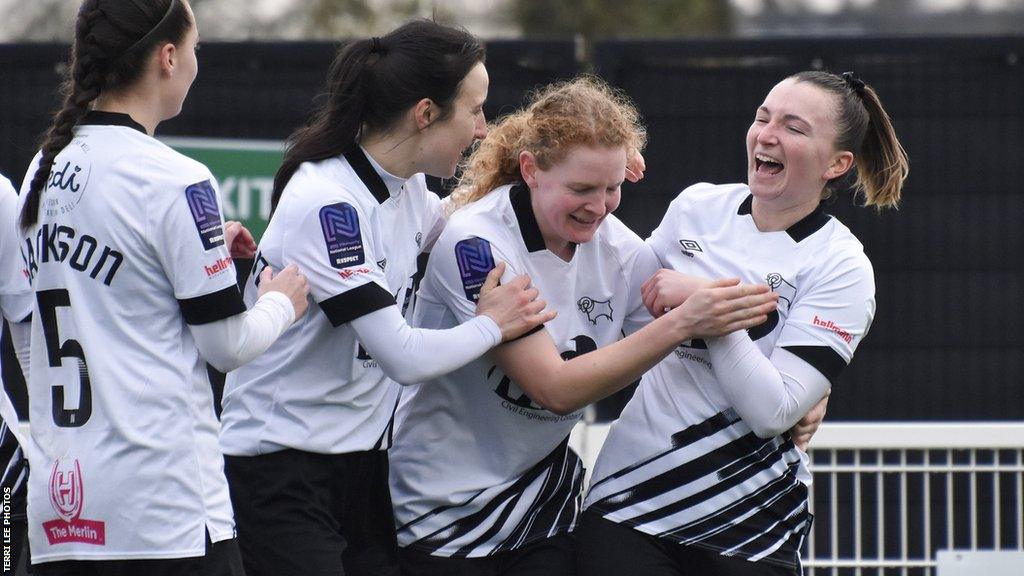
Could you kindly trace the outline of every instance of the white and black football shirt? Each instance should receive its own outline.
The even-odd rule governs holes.
[[[20,322],[26,320],[31,313],[33,299],[27,271],[19,251],[19,243],[17,225],[18,216],[17,211],[18,195],[8,179],[0,175],[0,309],[4,318],[9,322]]]
[[[218,321],[244,311],[224,237],[216,183],[206,167],[178,153],[146,134],[143,127],[124,114],[91,112],[75,130],[75,137],[57,157],[41,199],[38,223],[22,233],[20,247],[35,292],[29,384],[31,436],[28,518],[33,561],[194,557],[205,554],[205,533],[215,542],[233,537],[234,526],[217,438],[218,429],[207,372],[187,325]],[[29,171],[22,188],[19,212],[34,172]]]
[[[668,540],[742,558],[796,567],[803,534],[810,526],[806,488],[801,479],[809,477],[800,453],[787,435],[760,440],[726,400],[716,380],[706,345],[701,339],[685,342],[645,376],[635,395],[613,426],[599,456],[586,502],[588,508],[611,520]],[[834,382],[869,328],[875,310],[873,271],[860,243],[845,226],[819,209],[785,231],[760,233],[752,220],[750,190],[744,185],[698,184],[687,189],[671,204],[664,219],[648,241],[665,267],[706,278],[738,277],[749,283],[767,283],[779,296],[779,306],[766,323],[748,331],[756,346],[768,357],[781,347],[806,361]]]
[[[422,173],[405,180],[387,173],[358,147],[342,156],[301,165],[288,183],[259,246],[259,253],[245,290],[246,302],[255,302],[260,271],[269,264],[276,271],[293,262],[308,279],[313,306],[274,345],[255,360],[228,375],[223,403],[221,445],[227,455],[256,455],[290,448],[319,453],[332,454],[389,448],[392,439],[392,419],[401,389],[361,347],[350,321],[396,303],[408,309],[415,290],[417,256],[432,244],[445,223],[439,197],[428,190]]]
[[[485,356],[438,379],[408,388],[396,416],[396,439],[390,454],[392,495],[400,545],[445,557],[479,557],[518,548],[573,528],[579,510],[584,473],[579,457],[567,446],[568,436],[583,411],[563,416],[542,409]],[[590,242],[577,246],[573,258],[567,263],[546,249],[531,207],[529,190],[524,185],[501,187],[455,213],[433,249],[415,309],[415,324],[428,328],[450,328],[473,317],[480,286],[497,261],[507,262],[504,280],[527,273],[557,317],[545,326],[565,359],[584,354],[620,339],[625,323],[641,325],[650,319],[641,302],[639,285],[657,269],[657,260],[647,246],[614,216],[608,216]]]
[[[20,256],[16,222],[17,193],[6,177],[0,176],[0,309],[4,319],[11,323],[21,322],[28,318],[32,310],[33,299],[26,269]],[[7,428],[7,421],[0,419],[0,465],[3,471],[0,485],[10,496],[15,516],[24,515],[23,505],[27,467],[16,438]],[[11,382],[5,382],[4,386],[10,386]]]

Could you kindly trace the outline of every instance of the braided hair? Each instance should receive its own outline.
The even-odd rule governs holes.
[[[155,45],[167,42],[176,43],[181,41],[193,23],[183,0],[83,0],[77,16],[74,41],[67,74],[61,88],[63,100],[42,140],[39,164],[31,180],[20,222],[24,229],[37,223],[41,194],[50,178],[55,157],[73,140],[75,127],[87,113],[103,91],[126,87],[137,81],[146,68],[146,61]]]

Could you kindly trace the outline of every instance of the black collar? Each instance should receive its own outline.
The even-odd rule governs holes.
[[[121,113],[94,110],[88,112],[79,123],[79,125],[111,125],[128,127],[139,131],[148,135],[146,129],[127,114]]]
[[[510,202],[515,213],[523,240],[527,248],[531,252],[546,250],[546,246],[532,208],[529,188],[521,182],[512,187],[509,193]]]
[[[379,204],[382,204],[390,198],[390,193],[385,183],[382,178],[373,167],[363,151],[359,146],[355,146],[354,148],[344,154],[344,156],[365,186],[367,187]]]
[[[785,230],[795,242],[799,242],[805,239],[824,226],[830,220],[831,216],[824,212],[823,206],[820,202],[815,210]],[[737,212],[738,215],[752,215],[752,195],[748,195],[741,204]]]

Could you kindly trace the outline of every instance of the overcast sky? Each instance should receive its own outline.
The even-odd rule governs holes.
[[[302,39],[304,35],[303,20],[296,11],[308,0],[193,0],[203,37],[207,39]],[[63,40],[70,35],[78,1],[74,0],[0,0],[0,41],[23,40]],[[515,36],[518,32],[510,23],[506,0],[435,0],[421,2],[427,16],[432,6],[457,16],[459,23],[483,38]],[[916,4],[924,11],[935,12],[962,10],[968,8],[983,10],[1024,10],[1024,0],[916,0]],[[826,14],[838,11],[845,7],[865,7],[888,0],[774,0],[781,6],[797,9],[802,7]],[[756,16],[764,8],[765,0],[730,0],[741,15]],[[399,23],[384,17],[375,26],[381,29],[367,30],[359,24],[358,35],[382,33]],[[384,6],[392,5],[394,0],[369,0],[373,4]],[[345,21],[340,26],[345,30]]]

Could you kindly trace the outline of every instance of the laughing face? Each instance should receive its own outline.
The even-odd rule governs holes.
[[[576,244],[590,241],[605,218],[618,207],[621,197],[621,185],[624,179],[627,156],[625,148],[613,148],[576,146],[563,159],[546,170],[540,170],[530,152],[524,152],[521,161],[522,174],[531,191],[531,203],[547,249],[566,260],[571,258]]]
[[[833,95],[811,84],[790,78],[779,83],[771,90],[757,111],[746,138],[748,165],[748,183],[754,197],[760,201],[783,206],[790,206],[810,202],[817,203],[827,182],[849,170],[853,156],[849,151],[836,151],[835,144],[837,133],[835,117],[836,101]]]
[[[443,178],[449,178],[453,176],[464,151],[476,140],[486,137],[487,130],[483,107],[488,95],[489,78],[484,63],[477,63],[466,76],[461,83],[448,115],[432,124],[425,131],[421,146],[424,158],[423,166],[418,167],[426,174]]]

